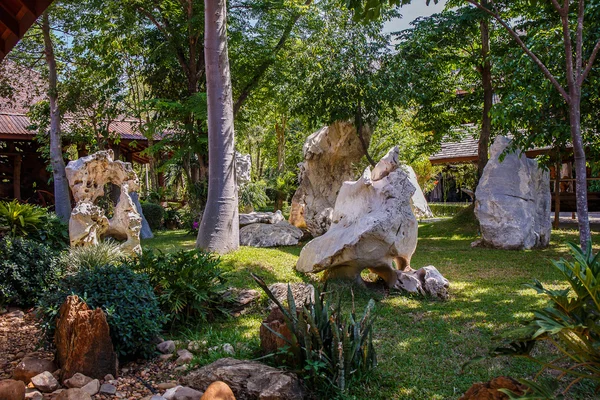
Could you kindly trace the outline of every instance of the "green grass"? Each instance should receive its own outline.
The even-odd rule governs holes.
[[[554,230],[550,247],[542,250],[511,251],[471,248],[470,244],[476,237],[476,226],[468,212],[452,219],[420,226],[418,247],[412,260],[413,269],[433,264],[451,283],[449,300],[445,302],[398,294],[388,296],[359,288],[354,290],[357,308],[363,308],[370,297],[377,299],[378,318],[375,327],[375,338],[379,367],[360,384],[353,387],[349,397],[359,399],[457,399],[475,382],[485,381],[500,375],[531,379],[539,369],[536,365],[522,360],[503,358],[483,361],[461,372],[461,366],[470,359],[484,354],[493,344],[492,337],[530,316],[529,311],[544,304],[543,298],[523,286],[536,278],[549,287],[560,287],[564,285],[549,260],[568,256],[565,243],[578,240],[576,231]],[[294,268],[301,246],[284,248],[260,249],[243,247],[238,251],[223,257],[223,266],[232,287],[257,288],[250,276],[250,271],[260,275],[267,283],[280,282],[317,281],[319,277],[297,273]],[[234,345],[238,357],[258,357],[258,335],[260,323],[266,314],[262,307],[257,307],[242,317],[215,322],[207,326],[189,327],[182,335],[195,339],[208,339],[211,346],[226,343]],[[169,251],[193,247],[196,238],[177,232],[159,232],[154,239],[144,241],[144,245]],[[571,392],[572,398],[594,398],[584,384]],[[344,295],[349,307],[350,285],[338,284],[332,292]],[[212,361],[222,355],[212,354],[198,360],[202,364]]]

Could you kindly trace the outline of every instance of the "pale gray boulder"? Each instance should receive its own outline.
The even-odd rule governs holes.
[[[413,168],[407,165],[402,165],[402,168],[408,173],[410,182],[412,183],[415,188],[415,191],[411,199],[411,204],[413,212],[417,218],[432,218],[433,214],[424,195],[418,182],[417,176]]]
[[[140,239],[149,239],[154,237],[153,233],[143,213],[143,209],[139,200],[139,196],[137,192],[131,192],[130,196],[141,218],[141,224],[142,222],[140,233]]]
[[[275,224],[281,222],[285,220],[281,211],[277,210],[276,212],[253,212],[245,214],[239,214],[239,222],[240,228],[252,224],[260,223],[267,224]]]
[[[260,223],[248,225],[240,229],[240,245],[254,247],[267,247],[290,246],[297,245],[303,234],[302,230],[284,221],[274,224],[268,224]]]
[[[448,298],[449,281],[433,266],[427,266],[417,270],[397,271],[398,279],[394,287],[396,289],[416,294],[437,297],[444,300]]]
[[[529,159],[520,151],[507,153],[503,161],[499,161],[504,151],[510,144],[510,139],[499,135],[495,140],[490,150],[490,159],[485,168],[475,193],[475,214],[479,222],[482,238],[472,245],[504,249],[527,249],[545,247],[549,244],[551,232],[551,224],[550,215],[551,199],[549,173],[540,168],[535,160]]]

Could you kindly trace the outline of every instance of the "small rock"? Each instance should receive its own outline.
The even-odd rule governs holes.
[[[99,392],[102,394],[115,395],[117,390],[117,389],[114,385],[105,383],[100,386]]]
[[[60,379],[61,373],[61,369],[58,369],[51,374],[58,380]]]
[[[493,379],[487,382],[481,383],[476,383],[458,400],[475,400],[479,399],[500,400],[508,399],[508,396],[498,390],[501,389],[508,389],[518,395],[522,395],[527,391],[527,387],[510,377],[500,376]]]
[[[104,378],[105,381],[108,381],[115,380],[114,376],[111,374],[107,374]]]
[[[65,386],[69,388],[81,388],[83,387],[92,381],[92,378],[86,376],[80,373],[75,373],[72,377],[64,381]]]
[[[160,344],[160,343],[164,342],[164,339],[163,338],[159,336],[155,336],[152,340],[152,343],[156,345]]]
[[[16,359],[19,359],[24,357],[25,355],[25,353],[21,351],[22,352],[18,352],[15,356]]]
[[[209,385],[204,394],[201,398],[201,400],[235,400],[234,394],[229,386],[225,383],[221,381],[215,381]]]
[[[100,388],[100,383],[98,379],[95,379],[90,382],[81,388],[81,389],[87,393],[91,396],[93,396],[99,392]]]
[[[21,400],[25,398],[25,394],[26,390],[25,385],[21,380],[8,379],[0,381],[0,399],[5,400]]]
[[[184,349],[177,351],[178,356],[179,356],[176,361],[176,364],[181,365],[186,364],[192,361],[193,358],[193,354],[189,351],[185,349]]]
[[[11,318],[23,318],[24,316],[24,312],[21,310],[17,310],[12,312],[11,312],[6,315],[6,317]]]
[[[31,378],[31,382],[36,388],[42,392],[46,393],[50,393],[59,388],[59,383],[53,375],[50,372],[46,371],[42,373],[35,376]]]
[[[33,357],[25,357],[18,364],[13,372],[13,379],[22,381],[27,384],[31,381],[31,378],[42,373],[46,371],[53,372],[57,370],[57,368],[54,362],[45,359],[41,359]]]
[[[151,400],[168,400],[163,397],[164,396],[157,395],[154,395],[148,399]]]
[[[162,361],[166,361],[170,360],[173,356],[173,354],[161,354],[159,357],[160,360]]]
[[[235,351],[234,347],[230,344],[229,343],[225,343],[222,348],[224,352],[230,355],[235,355]]]
[[[70,389],[61,391],[59,395],[56,398],[56,400],[91,400],[91,396],[80,388],[72,388]]]
[[[163,397],[168,400],[198,400],[202,397],[203,393],[187,387],[179,386],[170,389],[166,391]]]
[[[129,369],[127,368],[122,368],[121,371],[121,375],[124,375],[128,373],[129,371]]]
[[[179,366],[175,368],[174,369],[175,372],[183,372],[187,371],[187,365],[183,365]]]
[[[25,394],[25,399],[30,400],[43,400],[43,394],[38,391],[32,391]]]
[[[123,392],[116,392],[116,397],[119,398],[125,398],[126,396],[127,395]]]
[[[164,382],[163,383],[159,383],[156,387],[161,390],[165,390],[173,388],[177,386],[178,385],[174,382]]]
[[[188,350],[192,352],[198,352],[202,350],[207,348],[207,341],[203,340],[204,341],[190,341],[188,344]]]
[[[169,341],[165,341],[158,344],[157,346],[157,350],[162,353],[165,354],[171,354],[175,352],[176,348],[175,342],[170,340]]]

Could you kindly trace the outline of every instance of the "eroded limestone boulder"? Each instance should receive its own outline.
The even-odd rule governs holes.
[[[267,247],[290,246],[297,245],[299,241],[303,236],[303,231],[285,221],[274,224],[270,224],[258,223],[245,226],[240,229],[240,245],[244,246],[259,247]]]
[[[235,154],[235,160],[236,166],[235,166],[237,182],[238,187],[251,181],[251,158],[250,154],[242,154],[236,151]]]
[[[506,154],[502,162],[500,158],[504,151],[510,144],[510,139],[500,136],[495,139],[490,151],[490,158],[484,170],[476,191],[475,214],[479,222],[482,238],[473,244],[488,247],[503,249],[527,249],[545,247],[549,244],[551,231],[550,209],[551,203],[549,176],[548,172],[539,168],[536,161],[528,158],[519,151]]]
[[[238,400],[256,400],[260,399],[279,400],[302,400],[305,396],[305,392],[298,378],[294,375],[255,361],[241,360],[230,358],[223,358],[192,372],[180,380],[185,385],[200,391],[205,391],[214,381],[222,381],[230,387]]]
[[[394,147],[371,171],[368,167],[359,180],[345,182],[340,190],[333,213],[333,222],[327,233],[310,241],[301,251],[296,267],[298,271],[312,273],[326,270],[329,277],[342,277],[359,280],[361,271],[366,267],[383,278],[389,287],[393,287],[397,280],[397,275],[393,261],[399,269],[408,268],[417,243],[417,221],[411,209],[411,198],[415,190],[406,171],[398,166],[398,148]]]
[[[124,241],[121,246],[122,250],[129,253],[141,253],[139,238],[142,225],[142,220],[130,195],[139,189],[139,180],[130,163],[123,162],[119,160],[115,161],[112,150],[98,152],[68,163],[66,167],[66,173],[72,193],[77,204],[72,212],[69,224],[69,231],[71,246],[79,246],[96,245],[103,237],[108,236]],[[103,193],[106,184],[112,184],[120,187],[120,193],[119,200],[114,209],[114,216],[110,220],[104,215],[104,211],[94,203]]]
[[[108,374],[116,376],[118,371],[118,363],[117,356],[114,350],[110,335],[110,330],[104,312],[100,309],[92,310],[76,296],[69,296],[60,309],[55,331],[56,360],[61,369],[61,379],[67,379],[78,373],[92,378],[101,379]]]
[[[394,288],[400,290],[411,293],[435,297],[445,300],[448,298],[449,281],[433,266],[427,266],[416,270],[396,271],[398,278]]]
[[[417,176],[412,167],[406,165],[402,165],[402,168],[408,173],[410,181],[415,188],[415,191],[411,199],[411,203],[413,212],[417,218],[432,218],[433,214],[424,195],[418,182]]]
[[[336,122],[330,126],[322,128],[308,137],[303,147],[304,161],[300,165],[299,180],[300,184],[292,199],[291,211],[289,222],[300,228],[307,228],[314,237],[322,235],[328,230],[332,220],[333,207],[343,182],[354,178],[352,164],[359,161],[364,154],[364,150],[353,124],[348,122]],[[371,133],[366,126],[362,131],[362,135],[368,147]]]
[[[267,224],[275,224],[281,222],[285,220],[281,211],[277,210],[276,212],[253,212],[245,214],[239,214],[239,222],[240,228],[252,224],[260,223]]]

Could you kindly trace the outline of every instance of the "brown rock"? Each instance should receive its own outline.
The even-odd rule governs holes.
[[[235,397],[230,387],[225,383],[221,381],[217,381],[210,384],[203,395],[200,400],[235,400]]]
[[[46,371],[42,373],[31,378],[31,382],[35,388],[42,392],[46,393],[50,393],[59,388],[59,384],[55,377],[54,377],[50,372]]]
[[[86,376],[80,373],[75,373],[73,376],[68,379],[65,380],[64,383],[68,388],[81,388],[86,385],[93,380],[92,379],[92,378]]]
[[[31,357],[26,357],[18,364],[13,372],[13,379],[22,381],[26,384],[30,382],[31,378],[42,373],[46,371],[53,372],[57,370],[57,367],[54,362],[48,360]]]
[[[261,348],[264,355],[278,353],[278,350],[289,345],[286,341],[275,335],[271,330],[278,333],[285,338],[291,341],[292,335],[285,322],[282,311],[278,308],[273,308],[266,320],[264,320],[260,327],[260,336]],[[293,363],[293,357],[290,355],[286,357],[285,355],[279,353],[276,357],[280,363],[281,362],[288,361]],[[267,326],[271,329],[270,331]]]
[[[7,379],[7,380],[0,381],[0,400],[23,400],[25,397],[26,388],[24,382],[20,380]]]
[[[90,395],[81,389],[77,388],[72,388],[70,389],[61,391],[59,395],[56,398],[56,400],[90,400],[92,399]]]
[[[476,383],[458,400],[506,400],[510,398],[507,395],[497,390],[499,389],[508,389],[519,395],[523,395],[527,389],[526,387],[515,380],[509,377],[500,376],[489,381],[490,382]]]
[[[294,374],[285,372],[255,361],[241,360],[230,358],[223,358],[192,372],[181,379],[181,383],[200,391],[206,390],[214,381],[221,381],[229,385],[238,400],[268,399],[273,400],[300,400],[305,398],[305,393],[298,379]]]
[[[118,363],[117,357],[114,351],[110,335],[110,330],[104,312],[100,309],[92,310],[76,296],[69,296],[60,309],[55,336],[55,342],[57,350],[56,359],[62,370],[62,379],[69,378],[78,372],[93,378],[101,379],[108,374],[117,375]]]

